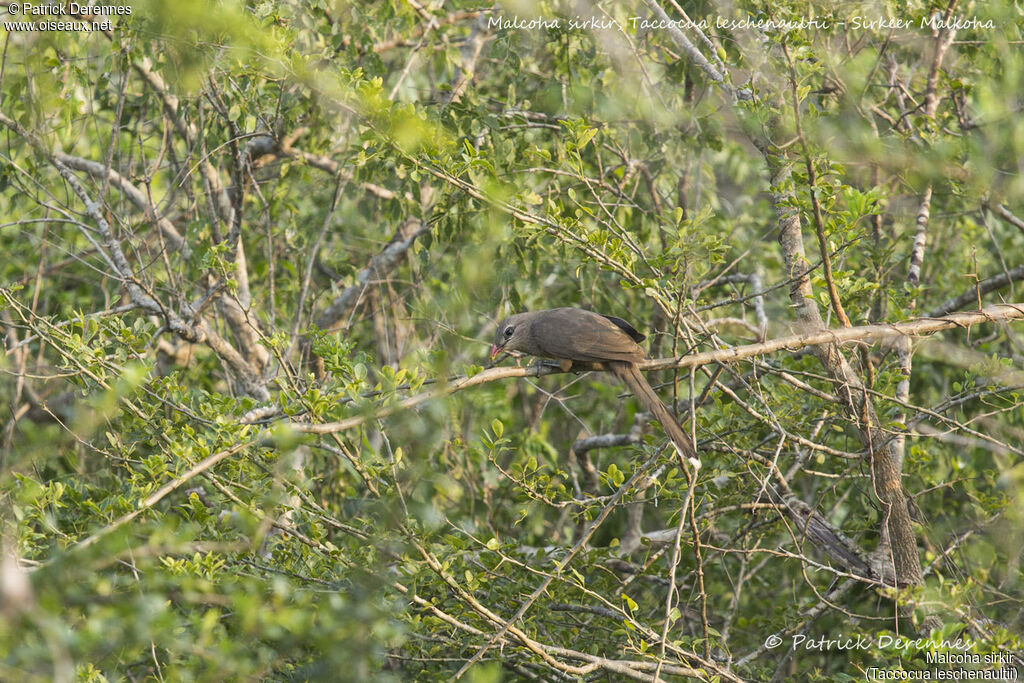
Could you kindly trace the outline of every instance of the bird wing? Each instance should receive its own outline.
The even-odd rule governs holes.
[[[602,314],[603,317],[612,322],[630,336],[634,342],[639,343],[646,339],[646,335],[638,331],[629,323],[623,319],[615,316],[604,315]]]
[[[552,358],[589,362],[613,361],[640,362],[645,356],[643,349],[634,342],[630,334],[614,322],[601,315],[581,309],[562,308],[547,311],[533,323],[531,331],[536,347],[542,349],[545,355]]]

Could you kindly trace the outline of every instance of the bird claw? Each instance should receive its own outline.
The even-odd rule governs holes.
[[[546,368],[555,368],[566,371],[568,368],[558,361],[547,359],[538,359],[530,365],[534,370],[536,372],[540,373],[540,371]]]

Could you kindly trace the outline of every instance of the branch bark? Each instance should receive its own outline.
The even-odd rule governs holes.
[[[963,307],[976,302],[982,296],[1007,286],[1013,282],[1024,280],[1024,263],[1007,272],[983,280],[975,286],[959,295],[945,301],[926,315],[930,318],[937,318],[945,316]]]
[[[162,319],[169,330],[192,342],[208,344],[231,369],[244,392],[260,400],[270,399],[267,389],[242,354],[220,335],[204,320],[198,317],[197,311],[186,304],[184,313],[180,313],[166,306],[149,293],[139,280],[105,216],[100,204],[93,200],[69,167],[48,150],[36,137],[0,111],[0,123],[19,135],[53,166],[85,207],[85,211],[95,224],[102,241],[101,247],[86,230],[86,236],[95,246],[108,264],[114,277],[122,283],[134,305]]]
[[[886,325],[872,325],[831,330],[816,330],[809,333],[788,336],[762,343],[701,353],[675,358],[652,359],[639,364],[640,369],[647,371],[694,367],[715,363],[729,363],[775,352],[783,349],[792,351],[809,346],[824,345],[835,347],[844,342],[869,342],[909,335],[921,335],[952,328],[964,328],[981,323],[1024,319],[1024,303],[996,305],[977,312],[956,314],[936,319],[925,318]],[[368,422],[416,407],[430,400],[443,397],[471,387],[502,379],[526,377],[536,377],[564,373],[558,367],[538,364],[527,367],[495,367],[470,376],[459,377],[369,414],[362,414],[334,422],[316,424],[291,422],[290,426],[299,432],[322,434],[342,432]],[[602,370],[600,364],[591,364],[587,369]]]
[[[189,251],[184,239],[173,224],[159,213],[158,209],[151,203],[144,192],[138,188],[113,168],[107,169],[103,164],[57,151],[53,156],[58,160],[73,169],[85,172],[96,178],[109,180],[122,194],[126,198],[142,212],[148,220],[152,220],[168,242],[168,247],[173,250],[182,250],[184,256],[188,259]]]
[[[430,223],[426,221],[417,221],[413,219],[405,222],[396,232],[387,246],[370,260],[369,264],[357,274],[355,283],[339,293],[328,307],[315,321],[316,326],[326,331],[332,331],[338,328],[342,320],[352,312],[371,281],[382,279],[390,273],[413,244],[417,238],[429,231]]]

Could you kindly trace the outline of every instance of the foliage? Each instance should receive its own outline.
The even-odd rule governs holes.
[[[1024,274],[1024,117],[1019,116],[1024,68],[1019,1],[936,5],[923,2],[685,5],[696,26],[642,28],[676,4],[543,2],[507,8],[479,3],[207,3],[146,0],[102,30],[63,33],[4,28],[0,188],[3,447],[0,451],[0,679],[447,680],[467,667],[470,680],[667,678],[849,680],[871,667],[930,669],[929,652],[963,652],[944,640],[970,639],[970,654],[1014,653],[1020,666],[1024,414],[1021,323],[1008,318],[913,340],[792,348],[741,360],[650,372],[651,381],[696,435],[701,467],[681,461],[610,377],[599,371],[498,379],[482,370],[494,322],[510,311],[574,305],[624,317],[648,332],[652,359],[730,349],[813,329],[894,323],[1012,300]],[[892,504],[915,519],[909,560],[891,519]],[[863,638],[871,647],[796,647],[796,642]],[[584,437],[615,433],[618,445],[588,451]],[[854,20],[905,19],[909,27],[851,26]],[[903,647],[888,637],[931,638],[923,647]],[[895,462],[895,487],[879,473]]]

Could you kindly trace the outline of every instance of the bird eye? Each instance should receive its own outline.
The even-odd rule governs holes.
[[[514,331],[514,329],[511,325],[504,330],[504,335],[507,337],[511,337]]]

